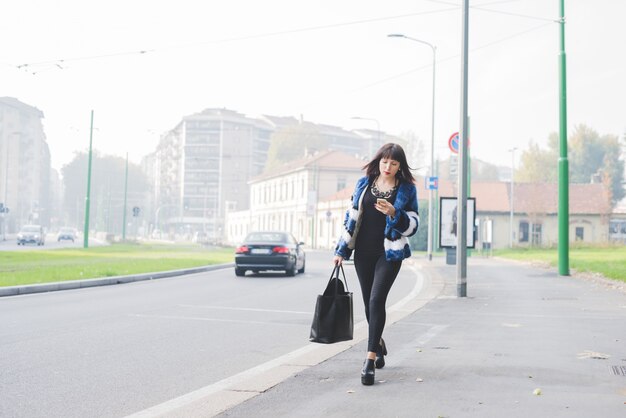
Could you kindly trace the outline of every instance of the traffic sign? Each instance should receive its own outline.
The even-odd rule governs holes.
[[[425,178],[426,184],[426,189],[431,190],[437,190],[438,188],[438,177],[434,176],[436,177],[427,177]]]
[[[458,154],[459,150],[459,143],[460,141],[459,132],[454,132],[450,137],[448,141],[448,145],[450,149],[453,153]],[[469,148],[469,137],[467,143]]]
[[[459,150],[459,132],[454,132],[450,137],[448,141],[448,145],[450,149],[453,153],[458,154]]]

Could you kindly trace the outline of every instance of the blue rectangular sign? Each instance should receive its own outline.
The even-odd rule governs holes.
[[[437,190],[438,188],[438,177],[427,177],[425,178],[426,184],[426,189],[431,190]]]

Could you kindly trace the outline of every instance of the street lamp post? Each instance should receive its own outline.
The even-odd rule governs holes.
[[[376,123],[377,127],[377,132],[378,146],[381,146],[381,134],[380,123],[377,119],[355,116],[350,119],[359,120],[363,120],[372,121]],[[369,144],[369,150],[368,148],[369,156],[367,156],[371,159],[373,155],[372,142],[370,139]]]
[[[567,125],[566,64],[565,41],[565,33],[564,0],[560,0],[560,42],[559,65],[559,151],[560,149],[558,164],[559,169],[558,228],[559,233],[558,246],[558,269],[560,275],[567,276],[570,274],[569,269],[569,164],[567,152]]]
[[[90,209],[90,201],[91,181],[92,159],[92,151],[93,129],[94,112],[92,109],[91,114],[90,132],[89,147],[88,162],[87,185],[87,189],[85,201],[85,216],[83,244],[83,248],[88,248],[89,237]]]
[[[431,48],[433,61],[432,66],[432,99],[431,122],[431,140],[429,177],[432,177],[434,172],[434,139],[435,117],[435,85],[436,63],[436,46],[428,42],[401,34],[389,34],[388,37],[402,38],[417,42],[428,46]],[[433,243],[433,189],[429,187],[429,201],[428,224],[428,232],[427,247],[428,259],[432,261]]]
[[[9,159],[10,146],[10,142],[7,138],[6,145],[5,165],[4,186],[4,201],[3,203],[6,208],[8,208],[8,185],[9,165],[10,157]],[[7,229],[6,220],[6,212],[4,208],[1,215],[2,219],[3,241],[6,241],[6,227]]]
[[[513,249],[513,243],[514,239],[513,236],[514,230],[513,226],[514,214],[514,156],[516,149],[518,148],[514,147],[508,150],[511,152],[511,170],[510,193],[510,221],[509,242],[510,240],[509,247]]]

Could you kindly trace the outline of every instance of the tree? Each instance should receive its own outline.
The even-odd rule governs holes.
[[[520,162],[520,166],[515,172],[515,181],[520,182],[558,182],[558,165],[557,167],[558,156],[552,149],[542,150],[539,145],[531,141],[527,150],[522,151]],[[558,144],[558,135],[553,133],[549,139],[551,143],[555,136]]]
[[[286,163],[305,156],[305,151],[320,151],[328,149],[328,141],[320,135],[315,125],[308,123],[302,123],[302,124],[287,126],[277,130],[271,136],[271,141],[268,153],[268,158],[265,167],[266,172]]]
[[[498,168],[496,165],[480,160],[476,158],[471,158],[471,181],[499,181],[499,176]]]
[[[426,154],[431,150],[427,150],[424,144],[413,131],[403,131],[392,141],[397,143],[403,147],[409,164],[413,170],[418,170],[423,168],[427,168],[430,164],[430,154]]]
[[[101,155],[95,151],[92,156],[92,169],[90,199],[90,221],[91,227],[102,231],[113,232],[121,232],[122,226],[125,181],[126,160],[120,157]],[[75,154],[75,158],[61,169],[63,179],[64,195],[63,203],[65,223],[81,228],[84,223],[85,200],[87,187],[88,153],[83,152]],[[129,162],[128,169],[128,180],[127,207],[128,211],[134,206],[145,208],[148,200],[149,183],[139,166]]]
[[[582,124],[576,126],[568,140],[568,154],[570,181],[576,183],[604,182],[610,189],[612,203],[614,204],[626,195],[622,184],[624,175],[624,161],[620,159],[620,144],[617,136],[613,135],[601,136],[594,130]],[[558,182],[559,137],[555,132],[548,137],[548,150],[543,150],[536,144],[531,142],[528,149],[522,153],[520,168],[517,170],[515,180],[527,182]]]

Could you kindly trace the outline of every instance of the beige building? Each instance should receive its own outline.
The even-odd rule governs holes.
[[[338,208],[344,203],[340,201],[328,203],[328,199],[336,195],[338,191],[342,191],[352,188],[358,178],[363,175],[362,168],[364,161],[339,151],[327,151],[311,155],[283,166],[277,170],[257,177],[250,181],[250,209],[246,211],[229,212],[226,217],[227,241],[232,244],[240,242],[248,232],[255,230],[283,230],[292,232],[296,239],[303,241],[311,248],[326,248],[333,242],[329,233],[342,224],[346,207]]]
[[[15,232],[24,224],[35,223],[49,226],[53,208],[50,198],[50,179],[51,171],[50,152],[43,129],[42,120],[44,116],[41,110],[10,97],[1,97],[0,102],[0,201],[4,207],[9,207],[9,212],[0,214],[1,230],[2,234]]]
[[[558,184],[536,183],[515,183],[512,188],[510,182],[473,182],[471,186],[471,196],[476,198],[476,219],[478,235],[477,248],[482,248],[484,243],[490,243],[493,249],[499,248],[527,246],[541,246],[545,247],[556,246],[558,242]],[[611,213],[611,208],[608,191],[603,184],[569,184],[569,236],[571,242],[602,243],[609,241],[609,220]],[[440,196],[455,196],[452,184],[448,182],[440,182]]]

